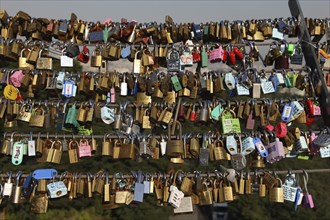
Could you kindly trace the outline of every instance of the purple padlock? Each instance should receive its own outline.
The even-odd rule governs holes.
[[[267,146],[266,146],[268,153],[268,155],[266,159],[268,163],[273,163],[282,159],[286,156],[284,154],[284,150],[283,143],[279,140],[280,139],[276,137],[274,142],[272,142]]]

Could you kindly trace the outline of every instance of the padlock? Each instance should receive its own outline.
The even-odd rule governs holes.
[[[41,57],[42,51],[43,51],[42,48],[39,52],[38,61],[37,59],[36,65],[36,69],[48,70],[52,70],[52,58]]]
[[[183,151],[183,147],[182,132],[181,123],[177,121],[176,124],[176,129],[179,129],[179,134],[178,139],[172,139],[171,136],[170,131],[171,133],[171,127],[173,123],[171,122],[169,123],[168,128],[168,138],[166,150],[166,155],[175,157],[182,156],[184,152]]]
[[[71,140],[69,143],[68,150],[69,156],[69,160],[70,164],[75,163],[77,163],[79,159],[78,158],[78,147],[79,145],[77,141],[75,140]]]
[[[102,65],[102,58],[101,54],[100,49],[96,48],[93,52],[92,56],[91,57],[91,67],[99,67],[99,69]]]
[[[176,184],[177,178],[177,174],[180,172],[184,172],[181,170],[179,170],[175,173],[172,184],[169,189],[170,193],[168,201],[169,205],[170,204],[175,208],[181,207],[180,206],[181,202],[183,197],[184,197],[184,193],[177,188]]]
[[[25,49],[26,50],[28,49],[24,48],[23,48],[20,53],[19,62],[19,69],[29,70],[33,70],[34,69],[34,65],[33,65],[29,63],[27,63],[27,58],[25,57],[24,56]],[[28,50],[31,51],[29,48]]]
[[[276,185],[271,188],[270,187],[269,194],[269,198],[271,202],[275,202],[282,203],[284,202],[284,191],[283,189],[282,182],[278,177],[277,179],[277,183],[278,181],[279,185],[276,184]]]

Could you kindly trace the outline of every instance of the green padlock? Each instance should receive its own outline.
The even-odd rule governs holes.
[[[204,26],[203,33],[203,39],[204,41],[208,41],[209,37],[209,25],[205,25],[207,26]]]
[[[203,68],[208,66],[208,55],[206,51],[205,52],[205,47],[203,47],[201,53],[201,62],[202,60],[201,65]]]
[[[287,51],[290,56],[292,56],[293,52],[294,54],[295,45],[291,43],[289,43],[287,47]]]
[[[295,87],[296,83],[297,76],[299,76],[295,73],[290,73],[292,74],[287,74],[287,76],[289,79],[291,83],[291,87]]]
[[[178,75],[175,75],[171,77],[171,80],[174,88],[177,93],[179,91],[182,90],[182,87],[180,82],[177,76]]]
[[[77,120],[78,110],[77,111],[76,106],[74,103],[70,109],[69,109],[65,122],[65,127],[79,127],[79,124]]]
[[[288,75],[288,74],[284,77],[284,81],[285,87],[290,88],[292,88],[292,83]]]

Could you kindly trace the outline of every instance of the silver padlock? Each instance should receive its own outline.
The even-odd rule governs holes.
[[[4,184],[3,195],[4,196],[6,196],[11,197],[13,188],[13,184],[11,180],[12,176],[12,172],[11,171],[7,173],[8,177],[8,179],[6,183]]]
[[[48,194],[50,198],[59,198],[64,196],[67,195],[68,191],[67,187],[66,186],[62,180],[61,182],[61,178],[62,176],[61,174],[60,181],[55,181],[55,177],[53,177],[53,181],[51,183],[47,184],[47,188]]]

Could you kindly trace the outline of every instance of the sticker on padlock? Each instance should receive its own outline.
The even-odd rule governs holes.
[[[250,93],[249,89],[244,86],[240,84],[237,84],[237,94],[241,96],[244,95],[245,95],[249,96],[250,94]]]
[[[255,150],[255,146],[253,140],[253,138],[252,137],[248,137],[242,140],[241,148],[242,146],[241,151],[241,152],[243,155],[247,155],[254,151]]]
[[[284,200],[291,201],[291,202],[295,202],[297,190],[297,188],[288,186],[287,185],[283,185],[284,196]]]
[[[67,195],[68,191],[68,190],[66,186],[63,181],[59,181],[55,182],[52,182],[48,184],[47,183],[47,188],[48,194],[50,198],[59,198],[64,196]]]
[[[69,57],[65,55],[64,56],[64,51],[63,49],[60,61],[61,65],[61,67],[73,67],[73,58]]]

